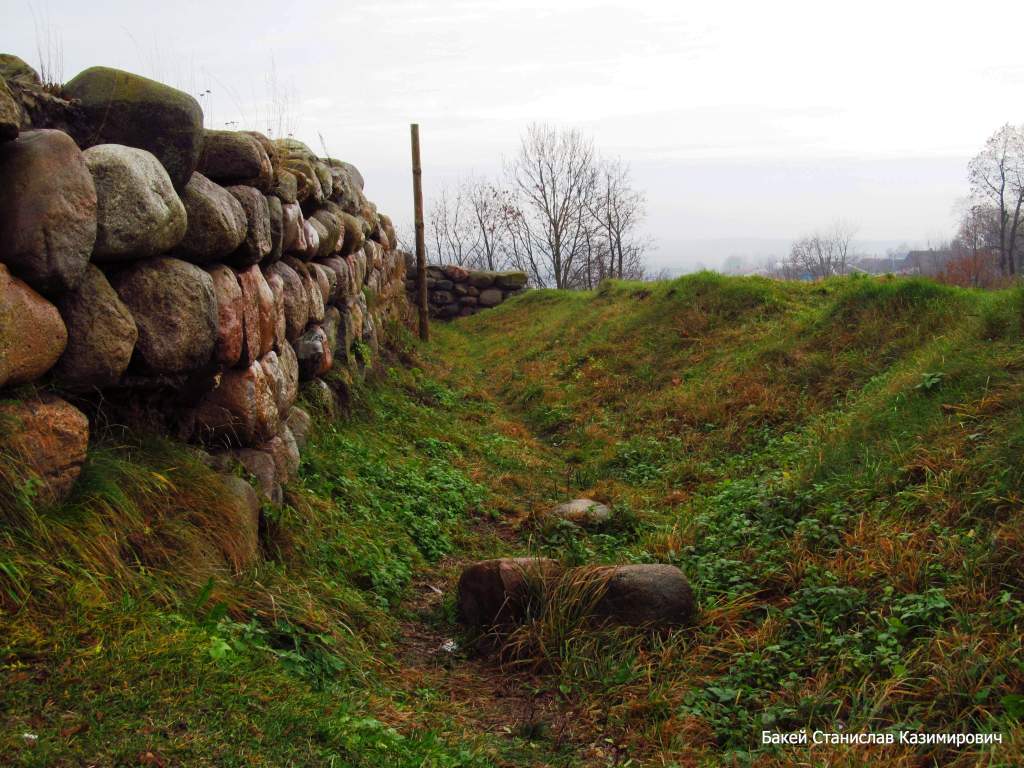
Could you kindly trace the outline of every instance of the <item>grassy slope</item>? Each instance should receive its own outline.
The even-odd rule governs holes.
[[[632,758],[643,764],[792,764],[793,751],[752,750],[760,728],[822,727],[1002,730],[1009,741],[997,750],[888,749],[873,756],[881,765],[1020,764],[1023,599],[1021,502],[1024,389],[1020,294],[973,294],[915,281],[847,280],[813,287],[700,275],[658,285],[611,284],[596,295],[533,291],[492,311],[439,328],[416,368],[393,365],[359,395],[353,418],[332,422],[323,414],[284,512],[269,514],[264,563],[236,574],[214,476],[179,445],[104,434],[73,499],[59,510],[35,510],[25,494],[0,496],[0,762],[18,765],[332,765],[610,764]],[[699,626],[657,638],[590,630],[556,616],[541,617],[517,637],[521,666],[500,669],[460,657],[406,668],[409,627],[444,637],[454,632],[450,595],[424,609],[410,580],[451,587],[465,558],[541,550],[574,562],[674,561],[690,575],[703,607]],[[587,493],[616,505],[611,525],[590,534],[544,522],[538,514],[553,500]],[[547,702],[543,715],[486,710],[502,703],[486,690],[508,679]],[[857,766],[868,752],[816,751],[815,758]]]

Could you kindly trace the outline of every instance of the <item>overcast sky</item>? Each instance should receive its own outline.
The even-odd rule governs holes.
[[[515,149],[524,126],[534,121],[576,126],[593,135],[600,150],[630,162],[637,186],[648,193],[647,231],[660,245],[651,260],[658,266],[712,265],[731,252],[761,253],[838,218],[855,223],[864,249],[948,235],[954,223],[954,205],[967,192],[965,164],[997,126],[1024,118],[1024,69],[1016,45],[1024,11],[1019,2],[732,2],[463,1],[337,0],[142,3],[137,0],[1,0],[0,48],[38,65],[37,40],[51,37],[62,52],[64,80],[93,64],[111,65],[163,80],[202,97],[209,127],[267,127],[273,71],[279,93],[290,93],[295,137],[355,163],[364,172],[369,196],[403,228],[411,219],[408,123],[421,123],[426,199],[464,173],[496,174]]]

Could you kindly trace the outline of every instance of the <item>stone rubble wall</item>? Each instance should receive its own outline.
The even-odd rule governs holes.
[[[44,88],[35,72],[17,57],[0,54],[0,448],[21,457],[40,482],[42,499],[57,502],[72,488],[86,453],[90,416],[129,424],[136,420],[203,447],[211,462],[227,471],[238,461],[249,471],[265,501],[281,502],[281,486],[295,475],[310,416],[294,405],[301,386],[310,387],[311,396],[337,399],[377,351],[386,323],[406,318],[405,257],[398,249],[392,222],[365,197],[362,174],[348,162],[318,156],[295,138],[271,139],[257,132],[204,130],[202,108],[192,96],[146,78],[101,66],[86,70],[58,89]]]
[[[524,272],[516,271],[499,272],[472,270],[456,265],[427,265],[427,276],[429,315],[440,320],[472,315],[482,310],[497,306],[509,298],[526,290],[527,276]],[[406,253],[406,274],[405,287],[410,305],[416,306],[416,284],[417,268],[413,256]]]

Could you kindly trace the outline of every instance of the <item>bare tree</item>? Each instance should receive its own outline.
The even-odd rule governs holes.
[[[515,244],[516,258],[528,260],[539,285],[553,284],[558,288],[572,287],[572,278],[587,248],[592,222],[587,203],[593,193],[596,178],[594,145],[576,129],[556,129],[550,125],[530,125],[522,140],[520,150],[507,169],[510,186],[518,199],[517,209],[508,221],[510,237]]]
[[[505,221],[508,209],[513,203],[511,193],[486,180],[472,177],[460,189],[465,196],[479,235],[475,257],[476,266],[489,270],[503,269],[507,257],[508,231]]]
[[[599,254],[608,258],[598,262],[598,281],[607,277],[623,279],[639,279],[643,272],[642,258],[648,244],[646,240],[638,237],[637,230],[645,215],[645,195],[632,187],[629,167],[620,158],[602,160],[597,168],[594,192],[587,205],[603,243]]]
[[[476,226],[468,199],[463,189],[459,187],[453,192],[443,188],[431,206],[429,217],[429,226],[433,251],[433,259],[436,263],[475,266],[474,259],[481,237],[480,231]]]
[[[823,279],[831,276],[846,274],[847,270],[851,244],[856,230],[851,224],[837,221],[828,232],[815,234],[799,238],[792,245],[787,264],[783,271],[787,274],[808,275],[814,279]]]
[[[983,149],[969,164],[969,179],[973,196],[977,202],[991,205],[997,211],[999,230],[999,263],[1002,273],[1013,275],[1017,270],[1017,241],[1024,195],[1024,134],[1021,127],[1005,124],[988,139]]]

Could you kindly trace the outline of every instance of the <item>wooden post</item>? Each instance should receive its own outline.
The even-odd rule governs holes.
[[[411,124],[411,134],[414,204],[417,277],[416,277],[419,326],[419,337],[426,342],[429,338],[428,301],[427,286],[427,271],[425,247],[422,187],[421,179],[422,173],[420,159],[419,124]]]

